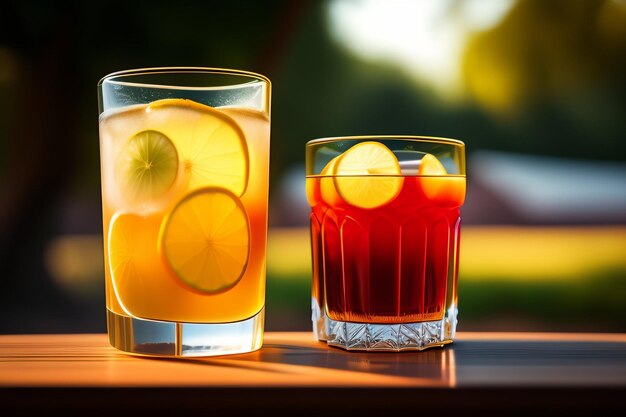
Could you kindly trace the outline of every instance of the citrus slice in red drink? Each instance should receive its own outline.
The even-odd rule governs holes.
[[[430,154],[425,154],[420,163],[418,171],[418,175],[422,176],[433,175],[439,176],[443,175],[447,175],[447,171],[441,162],[434,155]]]
[[[320,174],[322,176],[319,183],[320,191],[320,197],[328,204],[333,205],[337,205],[341,200],[336,189],[334,184],[334,180],[332,176],[335,175],[335,166],[340,156],[336,156],[324,167]]]
[[[248,263],[250,240],[250,234],[247,216],[240,200],[231,192],[225,189],[212,187],[199,189],[183,198],[165,218],[159,236],[159,249],[164,260],[178,280],[189,287],[203,293],[215,293],[224,291],[234,286],[242,276]]]
[[[348,150],[337,159],[329,168],[329,175],[333,175],[333,185],[340,197],[350,205],[365,209],[373,209],[386,205],[395,199],[402,189],[403,179],[399,163],[395,155],[383,144],[374,141],[360,142]],[[324,189],[322,184],[322,197],[324,194]]]
[[[307,199],[311,207],[312,207],[318,204],[323,200],[328,204],[333,205],[340,203],[341,200],[335,188],[332,176],[334,171],[334,166],[340,155],[330,160],[321,171],[319,181],[311,181],[307,180],[306,185],[306,193]]]
[[[465,186],[466,188],[465,178],[461,176],[448,176],[445,168],[441,162],[432,154],[426,154],[422,159],[418,171],[418,175],[421,176],[420,183],[425,196],[430,201],[434,204],[441,207],[457,207],[463,204],[465,196]]]

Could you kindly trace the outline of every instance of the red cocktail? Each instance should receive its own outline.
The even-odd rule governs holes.
[[[309,151],[319,156],[324,148],[340,147],[335,155],[326,149],[327,161],[319,173],[307,176],[307,195],[312,208],[311,219],[311,236],[313,263],[313,303],[314,325],[318,338],[348,349],[377,350],[419,349],[452,341],[456,323],[458,254],[460,231],[460,207],[464,202],[465,190],[462,143],[450,140],[423,138],[378,138],[340,139],[329,142],[310,142]],[[307,160],[309,165],[315,163],[313,156]],[[452,167],[446,169],[439,158]]]

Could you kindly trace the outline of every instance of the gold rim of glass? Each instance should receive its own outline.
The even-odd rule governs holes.
[[[311,140],[306,143],[306,146],[310,146],[325,143],[336,142],[346,140],[373,140],[377,139],[386,140],[401,140],[425,142],[446,144],[464,147],[465,143],[457,139],[440,137],[409,135],[363,135],[361,136],[343,136],[319,138]]]
[[[393,143],[416,144],[420,143],[419,148],[414,150],[424,153],[431,153],[442,161],[441,156],[447,160],[443,163],[448,169],[445,176],[465,177],[465,143],[457,139],[441,137],[412,135],[361,135],[357,136],[343,136],[319,138],[306,142],[306,178],[329,177],[358,177],[362,175],[342,174],[322,174],[321,172],[331,159],[340,155],[358,143],[370,141],[379,142],[388,146],[392,146],[394,152],[402,150],[394,148]],[[409,172],[415,168],[413,163],[404,158],[400,163],[405,165],[407,171],[400,174],[381,174],[369,173],[369,177],[382,176],[414,176],[419,174]],[[330,146],[321,158],[321,166],[317,157],[319,150],[325,149]],[[343,142],[351,146],[345,149],[334,148],[338,146]],[[418,176],[432,176],[427,174],[421,174]],[[442,152],[445,148],[449,151]]]

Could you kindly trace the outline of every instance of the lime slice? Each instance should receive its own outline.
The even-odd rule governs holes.
[[[189,187],[193,189],[212,186],[224,188],[239,196],[243,194],[248,183],[249,161],[248,149],[243,131],[231,117],[220,111],[190,100],[178,99],[166,99],[153,102],[146,109],[146,125],[152,126],[168,135],[176,147],[182,167],[189,178]]]
[[[133,135],[124,145],[117,162],[116,171],[117,179],[125,196],[131,200],[144,199],[154,199],[165,193],[172,185],[176,179],[178,168],[178,155],[176,149],[169,138],[162,133],[152,130],[146,130]]]
[[[227,290],[235,285],[243,275],[247,265],[249,254],[249,229],[247,216],[239,199],[228,190],[217,188],[202,188],[186,196],[165,218],[160,232],[159,245],[162,256],[170,267],[176,278],[185,285],[203,293],[215,293]]]
[[[334,187],[341,198],[351,205],[365,209],[374,209],[392,202],[402,189],[403,179],[399,163],[394,154],[384,145],[378,142],[368,141],[357,144],[349,149],[334,162],[329,163],[329,174],[334,176]],[[324,197],[324,188],[322,184],[322,197]]]

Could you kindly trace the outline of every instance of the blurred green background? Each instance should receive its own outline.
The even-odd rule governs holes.
[[[626,2],[621,0],[392,0],[264,1],[110,1],[100,4],[75,1],[25,1],[3,1],[0,13],[0,333],[53,332],[105,332],[105,326],[96,85],[101,76],[118,70],[156,66],[203,66],[245,69],[267,75],[273,83],[267,306],[267,330],[310,330],[310,265],[307,206],[304,189],[304,145],[307,140],[325,136],[368,134],[406,134],[455,137],[467,145],[468,195],[462,211],[463,225],[459,279],[459,330],[584,331],[626,332],[626,27]]]

